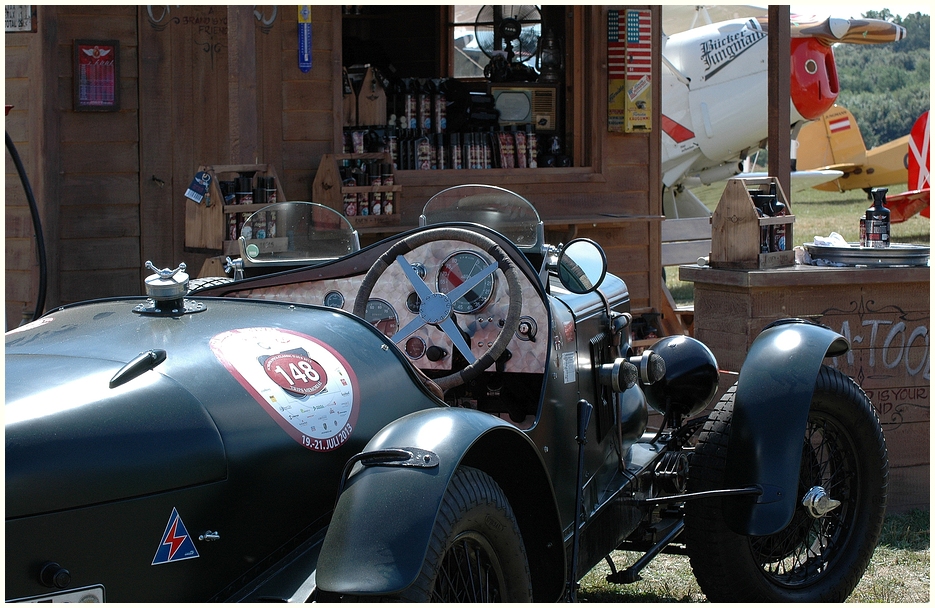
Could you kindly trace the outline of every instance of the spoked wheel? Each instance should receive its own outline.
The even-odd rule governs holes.
[[[511,507],[501,489],[491,477],[477,469],[462,467],[456,471],[443,500],[423,567],[415,583],[406,590],[400,599],[411,601],[456,602],[528,602],[532,599],[531,577],[520,531]]]
[[[859,386],[844,374],[823,366],[816,383],[805,432],[795,512],[791,522],[782,530],[769,536],[749,537],[734,533],[725,523],[720,498],[689,502],[686,506],[686,546],[696,578],[710,601],[844,601],[855,587],[866,568],[879,537],[886,503],[887,466],[886,449],[881,429],[873,407]],[[724,470],[736,386],[725,395],[710,416],[692,456],[688,492],[723,488]]]
[[[474,532],[467,532],[455,539],[444,556],[431,598],[433,602],[501,602],[504,583],[504,572],[487,540]]]

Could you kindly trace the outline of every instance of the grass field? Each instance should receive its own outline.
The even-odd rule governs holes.
[[[928,603],[930,596],[929,511],[914,511],[904,515],[894,515],[886,518],[881,539],[864,576],[847,602]],[[692,575],[687,556],[665,555],[659,556],[641,572],[642,580],[629,585],[620,586],[607,583],[605,577],[610,571],[605,562],[596,567],[582,580],[577,599],[583,602],[702,602],[707,601]],[[617,551],[612,556],[617,570],[624,569],[638,558],[639,554]]]
[[[859,219],[871,204],[862,190],[854,190],[843,193],[808,190],[793,192],[791,206],[796,219],[793,228],[795,245],[812,242],[815,235],[827,236],[833,231],[839,233],[849,242],[856,242],[859,238]],[[930,220],[917,215],[904,222],[891,225],[892,241],[902,243],[930,244]],[[677,304],[682,305],[690,304],[693,300],[693,285],[678,280],[678,268],[667,268],[666,273],[666,283]],[[693,189],[694,194],[713,212],[727,183],[721,183]],[[906,183],[889,187],[890,193],[899,193],[907,190]]]

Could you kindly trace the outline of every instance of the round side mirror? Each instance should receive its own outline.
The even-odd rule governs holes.
[[[563,286],[571,292],[581,294],[588,293],[598,288],[606,276],[607,266],[606,256],[602,248],[594,241],[582,238],[573,240],[566,245],[559,256],[557,265],[559,278]]]

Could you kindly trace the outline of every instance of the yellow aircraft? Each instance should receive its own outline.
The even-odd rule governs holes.
[[[825,170],[839,170],[845,172],[841,177],[813,187],[820,190],[841,192],[859,188],[864,190],[869,196],[872,188],[908,182],[909,135],[867,150],[856,121],[852,113],[844,107],[835,104],[816,121],[805,124],[800,130],[796,139],[798,143],[796,170],[818,169]]]

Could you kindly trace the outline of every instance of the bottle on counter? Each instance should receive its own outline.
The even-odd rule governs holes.
[[[885,248],[890,246],[890,210],[885,207],[887,188],[875,188],[870,191],[873,198],[873,205],[865,212],[865,218],[866,246],[874,248]]]

